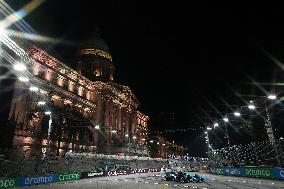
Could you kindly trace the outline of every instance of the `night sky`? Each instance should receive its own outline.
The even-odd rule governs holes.
[[[249,76],[261,83],[282,82],[283,75],[281,69],[265,55],[264,50],[269,52],[280,61],[284,61],[284,34],[283,29],[284,11],[276,6],[270,8],[267,4],[257,5],[213,4],[192,4],[188,2],[163,1],[159,3],[152,1],[142,1],[138,2],[128,1],[80,1],[48,0],[24,19],[40,34],[72,42],[71,44],[42,44],[40,45],[51,49],[54,55],[68,65],[75,68],[76,64],[74,59],[78,44],[92,35],[97,28],[100,35],[108,43],[116,68],[115,82],[130,86],[134,93],[141,102],[140,110],[151,118],[150,126],[152,130],[206,127],[201,122],[209,123],[207,112],[211,117],[219,118],[208,102],[213,103],[224,115],[228,110],[220,98],[221,97],[230,104],[237,104],[241,102],[231,89],[236,90],[243,95],[265,95],[252,84]],[[183,133],[177,132],[166,136],[188,147],[191,155],[204,155],[206,148],[201,130]],[[20,1],[12,0],[9,4],[16,10],[27,1]],[[266,90],[276,90],[281,93],[282,88],[264,84]],[[198,145],[202,141],[202,148]]]

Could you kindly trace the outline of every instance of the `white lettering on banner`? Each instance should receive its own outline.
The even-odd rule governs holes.
[[[144,168],[142,169],[133,169],[129,171],[122,170],[120,171],[108,171],[107,174],[108,176],[117,175],[125,175],[139,173],[147,173],[152,171],[153,172],[158,171],[158,169],[148,169]]]
[[[251,171],[253,170],[250,169],[246,169],[246,173],[247,175],[251,175]]]
[[[240,171],[241,170],[232,168],[230,169],[225,169],[225,171],[227,174],[234,175],[240,175]]]
[[[258,176],[264,176],[269,177],[271,174],[272,173],[268,170],[264,170],[256,169],[257,170],[253,169],[246,169],[246,173],[247,175]]]
[[[270,174],[271,174],[269,170],[265,170],[266,176],[270,176]]]
[[[71,180],[75,179],[79,179],[79,174],[75,173],[70,173],[72,174],[64,174],[59,176],[59,180],[62,181]]]
[[[279,173],[282,178],[284,178],[284,169],[280,170],[280,173]]]
[[[0,180],[0,188],[4,188],[13,187],[15,185],[15,181],[13,180]]]
[[[29,177],[24,180],[25,185],[30,185],[44,183],[51,182],[52,180],[52,176],[42,176],[40,177],[33,177],[29,178]]]
[[[88,176],[93,177],[91,176],[103,175],[103,172],[90,172],[89,171]]]
[[[217,174],[222,174],[222,169],[218,169],[216,170]]]

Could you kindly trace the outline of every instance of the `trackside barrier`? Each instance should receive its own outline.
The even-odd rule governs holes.
[[[46,175],[40,176],[20,177],[14,178],[0,178],[0,189],[29,186],[36,185],[46,184],[60,182],[76,180],[88,178],[98,177],[105,176],[111,176],[124,175],[140,173],[145,173],[158,172],[162,169],[153,169],[146,168],[144,169],[134,169],[130,170],[112,171],[104,172],[100,171],[80,172],[63,173]]]
[[[225,168],[223,174],[230,176],[242,176],[243,174],[243,169],[241,168]]]
[[[19,186],[19,179],[17,178],[0,178],[0,189],[9,188],[11,188]]]
[[[57,175],[57,182],[68,181],[75,180],[79,180],[81,176],[81,173],[79,172],[73,172],[69,173],[62,173]]]
[[[275,168],[274,172],[275,170],[275,178],[279,179],[284,180],[284,169],[282,168]]]
[[[92,171],[88,172],[81,172],[81,174],[80,179],[91,178],[104,176],[105,175],[103,171]]]
[[[234,176],[249,177],[261,178],[268,179],[277,179],[284,180],[284,169],[282,168],[274,168],[256,167],[244,167],[242,168],[211,168],[210,171],[211,174],[224,175]]]
[[[19,180],[19,185],[20,187],[27,186],[43,184],[53,183],[57,181],[57,175],[48,175],[44,176],[38,176],[24,177],[20,177]]]

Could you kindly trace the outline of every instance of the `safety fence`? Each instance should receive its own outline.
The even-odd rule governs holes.
[[[145,168],[143,169],[132,169],[128,170],[110,171],[102,172],[104,171],[99,171],[79,172],[75,172],[65,173],[53,174],[37,176],[22,177],[12,178],[0,178],[0,189],[18,187],[46,184],[59,182],[63,182],[83,179],[88,178],[107,176],[127,175],[130,174],[143,173],[160,172],[161,169],[149,168]]]
[[[51,159],[42,159],[44,160],[33,158],[34,159],[16,160],[5,160],[0,158],[0,178],[12,178],[30,175],[31,176],[51,174],[55,174],[65,172],[86,172],[96,170],[103,170],[107,171],[114,170],[118,170],[118,167],[124,167],[120,169],[126,170],[125,167],[128,167],[132,169],[155,168],[159,168],[163,166],[163,165],[168,166],[168,162],[155,159],[151,158],[146,158],[142,159],[142,157],[137,158],[133,157],[123,157],[125,158],[114,156],[103,156],[86,154],[82,153],[83,154],[75,154],[69,155],[55,160]]]
[[[231,176],[250,177],[268,179],[277,179],[284,180],[284,168],[275,168],[257,167],[243,167],[241,168],[211,168],[210,171],[211,174],[224,175]]]

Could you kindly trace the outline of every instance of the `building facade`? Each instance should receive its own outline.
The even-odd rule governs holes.
[[[167,159],[170,156],[184,156],[186,151],[188,150],[188,149],[180,145],[175,144],[174,141],[170,141],[158,134],[159,135],[153,136],[153,139],[155,140],[150,141],[151,155],[152,157],[159,158],[163,158]]]
[[[9,82],[4,83],[5,80],[1,80],[1,89],[9,89],[9,99],[1,104],[7,106],[6,113],[2,115],[1,120],[8,120],[3,122],[0,127],[0,137],[5,135],[6,139],[0,148],[7,149],[15,153],[22,152],[26,157],[31,157],[35,154],[46,154],[48,148],[51,155],[58,156],[62,156],[67,152],[85,152],[123,155],[127,153],[135,155],[146,155],[141,149],[139,152],[139,144],[145,150],[147,142],[147,126],[148,117],[138,111],[139,102],[131,90],[128,86],[118,84],[113,82],[115,69],[113,61],[106,44],[101,38],[97,37],[83,44],[80,48],[77,56],[78,66],[76,71],[66,65],[43,50],[31,44],[20,42],[17,48],[12,48],[7,45],[3,48],[5,56],[3,56],[2,61],[6,66],[1,68],[3,75],[12,72]],[[16,69],[19,64],[27,68],[23,70]],[[11,61],[11,57],[16,61]]]

